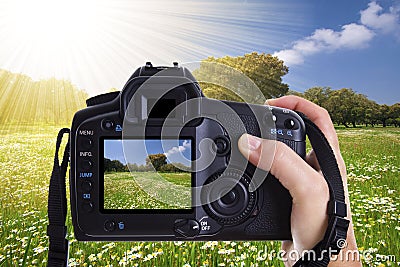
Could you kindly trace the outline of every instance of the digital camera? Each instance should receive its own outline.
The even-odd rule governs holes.
[[[274,151],[274,140],[285,143],[301,157],[305,157],[305,125],[298,114],[290,110],[269,106],[217,100],[204,97],[198,83],[189,70],[176,64],[172,67],[153,67],[150,62],[133,73],[121,92],[113,92],[93,97],[87,100],[88,107],[76,113],[71,127],[70,144],[71,149],[70,188],[71,210],[76,240],[89,241],[236,240],[291,240],[290,219],[292,200],[290,194],[273,176],[249,163],[239,150],[237,141],[245,133],[271,140],[270,155],[263,160],[272,162]]]

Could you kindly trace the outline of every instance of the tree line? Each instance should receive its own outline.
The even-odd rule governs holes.
[[[189,172],[190,168],[181,163],[167,163],[167,158],[164,154],[161,153],[157,154],[152,154],[148,155],[145,160],[145,164],[139,165],[135,163],[122,164],[119,160],[113,160],[106,158],[104,160],[104,172],[126,172],[130,171],[135,172],[147,172],[152,171],[173,173],[180,172]]]
[[[361,125],[372,126],[381,125],[384,127],[391,125],[396,127],[400,127],[400,103],[390,105],[383,104],[381,105],[370,99],[365,95],[357,93],[350,88],[343,88],[338,90],[334,90],[329,87],[313,87],[308,89],[303,93],[290,90],[287,84],[283,83],[282,77],[288,73],[289,69],[284,64],[284,62],[269,54],[252,52],[243,56],[235,57],[226,56],[221,58],[210,57],[204,60],[205,63],[220,63],[231,67],[242,72],[252,80],[260,90],[266,99],[275,98],[291,94],[300,96],[309,100],[325,108],[329,113],[334,123],[347,127]],[[201,87],[206,96],[217,99],[236,101],[244,101],[239,96],[230,90],[214,84],[200,83]],[[212,73],[216,71],[220,74],[213,78],[217,84],[225,79],[232,77],[229,68],[219,68],[210,64],[200,64],[200,68],[194,72],[196,78],[201,80],[214,75]],[[244,84],[240,81],[233,81],[238,87],[244,87],[244,91],[236,90],[246,96],[245,91],[247,84]]]
[[[389,125],[400,126],[400,102],[393,105],[378,104],[364,95],[357,93],[349,88],[334,90],[328,87],[313,87],[302,93],[290,90],[288,85],[283,82],[282,77],[290,71],[283,61],[269,54],[253,52],[242,56],[234,57],[227,56],[219,58],[210,57],[203,60],[198,69],[193,72],[194,76],[199,80],[202,90],[207,97],[223,100],[244,101],[237,93],[256,103],[262,97],[267,99],[280,97],[289,94],[299,95],[327,109],[335,123],[348,127],[363,124],[367,126],[381,125],[385,127]],[[77,88],[69,81],[53,79],[35,81],[25,75],[12,73],[4,70],[0,70],[0,124],[31,124],[70,125],[75,112],[85,107],[85,101],[88,97],[86,92]],[[249,80],[245,81],[232,70],[238,70],[251,79],[250,82],[255,84],[259,88],[262,95],[248,95]],[[234,92],[217,84],[226,84],[236,86]],[[232,68],[218,67],[218,64],[207,64],[209,63],[219,63]],[[200,82],[205,79],[212,82]]]
[[[355,127],[358,125],[372,126],[381,125],[384,127],[391,125],[396,127],[400,127],[400,103],[396,103],[390,106],[385,104],[381,105],[372,100],[368,99],[366,95],[360,94],[349,88],[344,88],[337,90],[333,90],[328,87],[314,87],[309,89],[302,93],[293,91],[289,91],[288,94],[292,94],[300,96],[313,102],[326,109],[329,113],[333,122],[338,125],[342,125],[346,127]]]

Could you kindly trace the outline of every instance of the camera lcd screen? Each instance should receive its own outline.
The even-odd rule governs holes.
[[[159,211],[186,212],[192,209],[191,205],[192,201],[191,191],[192,181],[191,163],[192,155],[192,140],[189,138],[185,139],[166,139],[162,140],[158,139],[103,139],[103,144],[102,148],[104,156],[102,165],[103,173],[102,193],[103,209],[105,213],[114,211],[115,212],[125,211],[132,212],[155,212]]]

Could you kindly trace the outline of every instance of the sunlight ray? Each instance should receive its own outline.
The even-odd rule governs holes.
[[[256,51],[271,53],[280,47],[304,25],[302,17],[296,15],[297,5],[278,2],[263,3],[257,2],[167,1],[116,1],[40,0],[36,1],[20,0],[2,0],[0,4],[0,37],[3,41],[0,53],[0,67],[14,72],[27,74],[34,79],[53,77],[70,80],[80,88],[84,89],[91,95],[106,91],[113,87],[120,89],[135,68],[150,60],[157,64],[169,64],[173,61],[185,62],[201,60],[209,56],[221,57],[227,55],[233,56]]]

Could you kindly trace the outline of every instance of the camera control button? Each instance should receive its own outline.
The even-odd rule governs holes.
[[[94,208],[94,206],[92,202],[85,202],[80,206],[82,206],[82,210],[86,212],[92,212]]]
[[[91,169],[93,164],[92,163],[90,160],[84,160],[82,161],[81,162],[81,168],[84,170],[89,170]]]
[[[289,118],[290,119],[286,119],[284,122],[284,126],[288,129],[293,129],[295,125],[295,121],[294,120]]]
[[[114,127],[114,123],[113,121],[108,119],[104,119],[102,122],[102,127],[106,130],[112,130]]]
[[[184,237],[191,238],[195,237],[199,234],[200,230],[200,226],[198,222],[196,220],[188,219],[180,219],[182,220],[177,220],[175,221],[174,230],[177,235],[181,237],[183,236]]]
[[[105,221],[104,225],[104,229],[109,232],[111,232],[115,230],[116,228],[116,224],[115,222],[111,220],[106,220],[108,221]]]
[[[92,183],[89,181],[83,181],[81,184],[81,186],[82,190],[86,192],[90,192],[92,189]]]
[[[124,230],[125,228],[125,223],[123,221],[119,221],[121,222],[118,222],[118,229],[120,230]]]
[[[85,149],[89,149],[93,147],[93,140],[90,138],[85,137],[81,138],[79,143],[80,143],[81,148]]]
[[[229,153],[230,149],[230,143],[229,139],[225,136],[218,136],[218,137],[214,139],[214,143],[216,147],[216,151],[218,155],[223,156]]]

